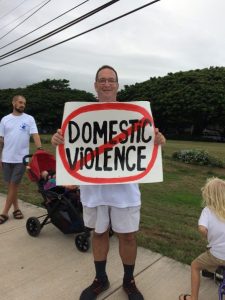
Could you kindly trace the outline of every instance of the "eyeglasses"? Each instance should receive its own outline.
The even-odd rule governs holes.
[[[113,84],[117,82],[117,80],[113,78],[99,78],[97,81],[101,84],[106,84],[107,81],[109,84]]]

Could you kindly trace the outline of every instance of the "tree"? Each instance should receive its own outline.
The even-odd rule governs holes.
[[[120,101],[143,100],[147,100],[151,102],[151,106],[156,125],[165,133],[171,128],[182,135],[187,128],[192,128],[191,134],[197,136],[201,135],[203,129],[210,126],[217,127],[224,131],[225,127],[225,67],[210,67],[209,69],[193,70],[185,72],[169,73],[166,77],[151,78],[144,82],[125,87],[119,94]]]
[[[179,135],[185,135],[188,128],[190,134],[195,137],[200,136],[205,128],[212,128],[218,130],[224,135],[225,133],[225,67],[211,67],[209,68],[193,70],[184,72],[170,73],[163,77],[153,77],[146,81],[125,86],[118,94],[118,101],[140,101],[142,100],[151,102],[151,108],[156,126],[167,135],[171,130]],[[60,126],[62,118],[64,103],[70,101],[97,101],[93,94],[80,90],[70,88],[68,79],[55,80],[48,79],[41,82],[30,85],[24,88],[0,90],[0,118],[11,111],[11,100],[13,95],[20,94],[24,95],[28,99],[27,112],[34,115],[42,131],[53,132]]]
[[[27,103],[26,112],[34,116],[37,122],[40,132],[49,133],[55,132],[55,130],[61,126],[62,119],[64,106],[64,102],[77,101],[96,101],[96,99],[92,93],[88,93],[84,91],[75,89],[71,89],[69,86],[69,81],[65,79],[59,80],[52,80],[48,79],[41,82],[30,85],[25,88],[15,89],[9,89],[1,90],[0,93],[1,100],[0,105],[0,118],[12,111],[11,101],[13,96],[18,94],[23,95],[27,99]]]
[[[66,90],[70,90],[69,83],[69,81],[65,79],[59,80],[54,79],[52,80],[48,79],[41,82],[35,84],[29,85],[27,87],[28,89],[32,89],[32,90],[36,89],[40,89],[57,90],[61,90],[59,91]]]

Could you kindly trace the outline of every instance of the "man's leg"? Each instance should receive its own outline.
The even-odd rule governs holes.
[[[109,249],[109,232],[107,231],[101,234],[93,233],[92,244],[94,260],[95,268],[96,272],[96,276],[92,284],[89,286],[81,293],[80,300],[95,300],[99,294],[108,289],[109,287],[109,283],[108,278],[106,272],[106,262],[107,256]]]
[[[13,205],[14,209],[14,212],[16,212],[16,216],[14,213],[14,217],[18,219],[23,218],[23,216],[20,210],[19,211],[18,196],[18,189],[22,178],[25,171],[25,167],[22,163],[14,164],[7,163],[3,163],[3,168],[4,178],[7,183],[8,193],[7,191],[7,196],[4,208],[2,214],[8,216],[9,211],[12,205]]]
[[[94,260],[97,261],[101,261],[106,260],[108,254],[109,248],[109,234],[108,229],[107,231],[101,234],[94,232],[93,233],[92,243]]]
[[[95,266],[96,274],[96,279],[97,279],[104,282],[108,281],[107,275],[106,272],[106,262],[109,249],[109,234],[108,229],[107,231],[101,234],[99,234],[95,232],[93,233],[92,244],[93,254]]]
[[[137,252],[136,232],[139,230],[140,216],[140,206],[134,206],[136,207],[118,208],[113,208],[111,211],[111,215],[112,227],[113,231],[117,233],[119,241],[119,251],[122,262],[124,267],[123,288],[128,296],[129,300],[144,300],[143,296],[136,286],[134,278],[134,271]]]
[[[95,278],[92,284],[89,286],[81,293],[80,300],[95,300],[99,294],[109,288],[109,283],[108,278],[106,272],[106,262],[109,249],[109,231],[107,231],[100,233],[93,232],[92,243],[93,254],[96,274]],[[97,214],[100,221],[104,216],[104,207],[102,211],[95,208],[91,209],[84,207],[85,219],[85,226],[93,228],[97,223]],[[101,229],[101,224],[100,227]]]
[[[2,214],[8,216],[8,213],[12,205],[14,206],[14,211],[19,209],[18,204],[18,200],[17,196],[19,184],[11,183],[9,183],[8,186],[8,191],[6,200],[4,208],[2,212]]]
[[[119,242],[119,250],[124,269],[123,286],[124,289],[128,296],[128,300],[144,300],[143,296],[136,286],[133,273],[134,273],[135,264],[137,253],[137,245],[136,240],[135,233],[120,233],[118,234]]]
[[[130,265],[134,265],[136,260],[137,252],[137,245],[136,240],[135,233],[117,233],[119,240],[119,251],[123,264]]]

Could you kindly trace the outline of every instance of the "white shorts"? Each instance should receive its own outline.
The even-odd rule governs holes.
[[[125,208],[120,208],[109,206],[101,205],[101,206],[90,208],[86,206],[83,207],[83,217],[85,226],[90,228],[94,228],[96,233],[104,233],[109,227],[111,225],[113,231],[119,233],[126,233],[135,232],[139,230],[140,216],[140,206],[131,207]]]

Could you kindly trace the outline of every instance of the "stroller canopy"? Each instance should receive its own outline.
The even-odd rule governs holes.
[[[37,150],[32,156],[31,160],[28,165],[29,167],[29,169],[28,176],[31,181],[39,181],[41,178],[41,172],[45,170],[49,171],[50,170],[55,172],[56,168],[56,161],[54,155],[42,150]]]

